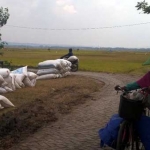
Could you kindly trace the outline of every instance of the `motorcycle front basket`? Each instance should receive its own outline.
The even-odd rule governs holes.
[[[119,108],[118,112],[120,117],[125,119],[128,120],[138,120],[141,116],[143,112],[144,107],[142,101],[129,99],[125,97],[122,95],[120,95],[120,101]]]

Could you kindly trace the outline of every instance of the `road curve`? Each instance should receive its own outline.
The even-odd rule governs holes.
[[[112,115],[117,112],[119,100],[119,97],[114,90],[114,86],[118,84],[123,85],[128,82],[134,81],[139,78],[136,76],[132,76],[117,74],[100,73],[86,72],[77,72],[72,74],[78,75],[87,76],[94,79],[105,82],[105,85],[100,92],[92,94],[93,98],[92,100],[85,103],[85,104],[81,105],[76,109],[73,110],[72,113],[65,115],[56,122],[44,127],[39,131],[30,137],[10,149],[11,150],[100,150],[99,143],[98,130],[103,127]]]

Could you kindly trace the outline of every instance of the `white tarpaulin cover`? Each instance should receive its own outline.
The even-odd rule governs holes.
[[[27,72],[27,66],[23,67],[22,67],[15,70],[11,71],[11,73],[16,74],[23,74],[27,76],[28,75]]]

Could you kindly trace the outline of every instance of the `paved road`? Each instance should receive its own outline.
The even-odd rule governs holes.
[[[99,92],[92,94],[94,96],[93,100],[89,101],[84,104],[79,106],[78,108],[73,110],[71,114],[65,115],[56,122],[46,126],[39,131],[33,135],[12,148],[9,150],[100,150],[99,146],[99,142],[98,131],[101,127],[103,127],[112,115],[117,112],[119,100],[119,97],[113,89],[116,84],[123,85],[128,82],[133,81],[138,77],[124,75],[114,74],[100,73],[82,72],[72,73],[78,75],[88,76],[97,80],[105,82],[105,86],[102,88],[101,92]]]

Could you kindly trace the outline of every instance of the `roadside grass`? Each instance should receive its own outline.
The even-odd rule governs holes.
[[[91,55],[83,55],[79,57],[82,62],[80,62],[80,69],[86,71],[95,71],[100,72],[117,73],[136,74],[144,74],[147,70],[150,67],[148,66],[142,66],[143,62],[144,62],[150,57],[150,53],[149,52],[146,56],[145,53],[140,52],[138,54],[134,52],[98,52],[96,51],[94,56],[91,52]]]
[[[119,52],[115,51],[111,52],[106,51],[90,50],[74,50],[73,52],[79,59],[79,70],[86,71],[105,72],[112,73],[116,73],[137,74],[145,74],[150,67],[148,66],[142,66],[142,62],[143,64],[149,57],[150,59],[150,52],[135,52],[131,51],[125,52]],[[31,67],[37,67],[39,62],[47,60],[55,59],[59,59],[64,54],[68,53],[68,50],[64,49],[53,49],[49,50],[45,49],[7,49],[3,50],[4,54],[0,59],[3,60],[11,61],[13,66],[23,66],[27,65]]]
[[[87,77],[71,75],[65,78],[54,79],[48,80],[38,80],[36,86],[31,88],[29,87],[18,89],[11,93],[2,94],[5,96],[15,105],[15,108],[10,108],[1,110],[0,113],[0,150],[8,149],[8,148],[17,143],[25,138],[29,135],[34,133],[40,128],[49,123],[56,121],[63,115],[69,113],[77,106],[84,103],[89,100],[93,100],[91,94],[100,90],[104,83],[96,81]]]

